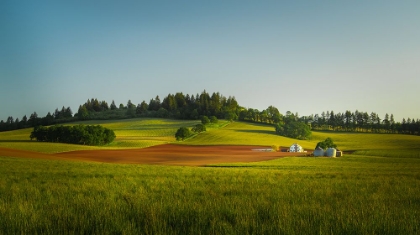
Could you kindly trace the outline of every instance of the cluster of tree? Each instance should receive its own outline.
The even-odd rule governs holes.
[[[103,127],[99,125],[81,125],[71,126],[55,125],[50,127],[36,126],[30,136],[31,140],[36,139],[37,141],[48,142],[70,143],[74,144],[89,145],[103,145],[111,143],[116,137],[114,131]]]
[[[386,114],[382,120],[377,113],[373,112],[370,113],[366,112],[359,112],[357,109],[354,113],[348,110],[342,113],[336,113],[333,111],[322,112],[321,116],[317,114],[303,117],[300,120],[311,125],[313,130],[332,130],[336,131],[359,132],[386,133],[394,133],[405,134],[420,135],[420,121],[419,119],[403,118],[402,122],[395,122],[393,113],[392,115]]]
[[[269,106],[267,109],[260,111],[256,109],[248,108],[250,109],[242,109],[239,114],[239,120],[244,121],[260,123],[264,123],[274,125],[276,133],[280,135],[292,138],[301,139],[309,139],[311,136],[311,130],[308,124],[303,122],[299,119],[297,113],[296,115],[287,110],[285,117],[282,115],[277,108],[273,106]]]
[[[283,120],[282,119],[283,117],[277,108],[273,106],[269,106],[267,109],[260,111],[257,109],[247,108],[249,109],[243,109],[240,111],[238,119],[242,121],[246,121],[263,123],[274,124],[278,123]]]
[[[78,112],[74,115],[80,120],[97,119],[101,116],[97,113],[102,113],[102,116],[114,118],[151,117],[185,119],[191,119],[195,120],[204,115],[207,116],[214,116],[218,118],[225,118],[231,120],[236,120],[240,109],[235,97],[225,97],[216,91],[211,95],[204,90],[201,94],[191,95],[185,95],[181,92],[174,94],[169,94],[161,100],[159,96],[152,98],[149,102],[143,101],[136,106],[130,99],[126,105],[120,104],[118,109],[113,100],[110,108],[105,101],[99,101],[95,99],[88,100],[85,104],[79,106]]]
[[[206,130],[206,125],[212,124],[216,124],[219,122],[218,121],[217,117],[213,116],[210,117],[210,118],[206,116],[202,116],[201,119],[201,123],[194,125],[190,131],[187,127],[183,127],[179,128],[175,134],[176,141],[177,140],[183,140],[191,136],[195,133],[199,133],[207,131]]]
[[[325,150],[325,149],[330,148],[337,148],[337,145],[333,143],[333,140],[329,137],[324,140],[325,141],[319,142],[317,143],[316,148],[320,147],[321,148]]]
[[[281,117],[279,122],[275,123],[275,130],[277,134],[288,137],[298,139],[304,140],[310,138],[312,134],[311,131],[310,126],[298,120],[298,117],[290,112],[287,112],[286,116]]]

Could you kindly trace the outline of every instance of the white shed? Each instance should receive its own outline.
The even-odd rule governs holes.
[[[294,144],[289,148],[289,152],[304,152],[304,150],[301,146],[296,143]]]

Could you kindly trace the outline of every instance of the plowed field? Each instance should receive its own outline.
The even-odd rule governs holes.
[[[115,163],[148,164],[176,165],[187,166],[204,166],[210,164],[240,162],[252,162],[269,160],[287,156],[294,156],[305,155],[305,153],[271,152],[263,151],[269,148],[264,146],[192,146],[167,144],[165,145],[160,145],[147,148],[137,149],[111,150],[96,150],[76,151],[54,154],[46,154],[10,149],[4,148],[0,148],[0,156],[23,157],[28,158],[51,159],[61,159]]]

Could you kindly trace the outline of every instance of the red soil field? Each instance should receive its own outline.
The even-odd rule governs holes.
[[[22,157],[27,158],[50,159],[60,159],[114,163],[149,164],[174,165],[187,166],[204,166],[210,164],[224,163],[253,162],[270,160],[287,156],[303,156],[307,153],[271,152],[261,151],[264,149],[269,149],[269,147],[263,146],[192,146],[167,144],[165,145],[159,145],[147,148],[137,149],[107,150],[96,150],[76,151],[53,154],[47,154],[3,148],[0,148],[0,156]]]

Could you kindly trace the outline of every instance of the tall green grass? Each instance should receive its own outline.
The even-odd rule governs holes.
[[[280,234],[418,234],[420,215],[420,159],[371,157],[321,158],[285,158],[267,162],[244,164],[228,164],[205,168],[107,164],[38,160],[0,157],[0,234]]]

